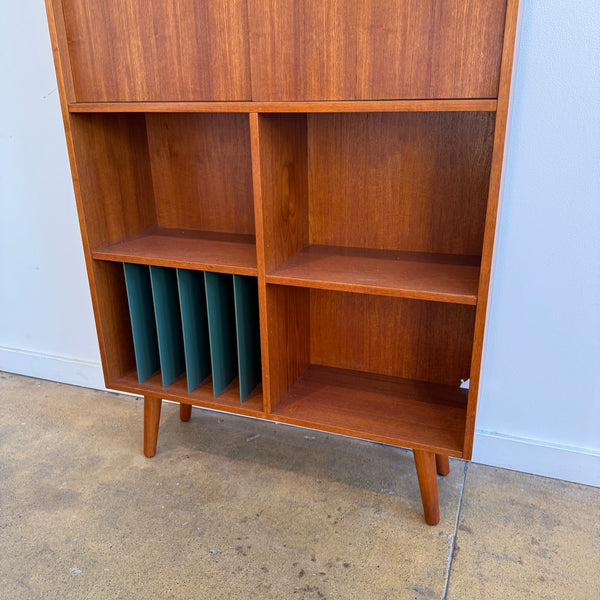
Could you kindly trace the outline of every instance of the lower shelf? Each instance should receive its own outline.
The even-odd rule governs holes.
[[[191,392],[188,392],[186,377],[182,375],[167,387],[163,387],[160,373],[156,373],[142,383],[138,383],[136,369],[123,376],[110,382],[108,387],[115,390],[140,395],[151,395],[176,402],[182,402],[217,410],[255,417],[264,418],[262,388],[260,384],[251,392],[244,402],[240,404],[240,396],[238,379],[235,379],[216,399],[213,394],[212,378],[210,376]]]
[[[457,387],[313,365],[310,365],[273,411],[269,418],[288,423],[393,445],[434,451],[452,457],[462,457],[468,391]]]
[[[270,414],[263,412],[262,385],[258,386],[242,405],[239,401],[239,389],[237,379],[216,398],[213,397],[212,382],[210,377],[189,394],[184,375],[165,388],[158,373],[139,384],[135,370],[108,384],[111,389],[141,395],[149,394],[165,399],[247,416],[275,421],[408,448],[421,449],[459,458],[463,457],[463,448],[468,390],[457,387],[314,365],[310,365]]]

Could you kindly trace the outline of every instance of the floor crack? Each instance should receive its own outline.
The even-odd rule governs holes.
[[[447,600],[447,595],[451,568],[455,547],[462,504],[463,497],[466,483],[466,477],[468,465],[468,461],[465,461],[464,465],[462,486],[459,499],[455,522],[454,531],[451,537],[451,541],[447,563],[447,569],[444,588],[441,600]]]

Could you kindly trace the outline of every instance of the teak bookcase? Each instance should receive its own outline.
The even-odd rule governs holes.
[[[113,389],[145,396],[144,453],[155,454],[162,398],[180,402],[182,420],[189,419],[193,405],[337,433],[413,449],[427,523],[439,521],[436,475],[448,472],[448,457],[471,457],[518,11],[518,0],[337,0],[281,2],[276,0],[46,0],[71,166],[106,384]],[[470,390],[459,387],[470,378]]]

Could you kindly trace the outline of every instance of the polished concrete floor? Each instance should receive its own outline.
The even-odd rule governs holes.
[[[177,405],[164,403],[156,457],[147,460],[141,453],[143,402],[139,399],[0,373],[0,598],[13,599],[293,599],[387,600],[398,599],[529,599],[592,600],[600,598],[600,489],[451,460],[451,474],[439,480],[441,521],[436,527],[425,526],[411,452],[328,434],[195,409],[190,422],[180,423]]]

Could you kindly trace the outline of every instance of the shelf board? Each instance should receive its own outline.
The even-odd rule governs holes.
[[[255,237],[248,235],[160,228],[154,228],[139,235],[93,251],[92,258],[100,260],[144,264],[256,276],[257,275]]]
[[[291,113],[342,112],[460,112],[465,111],[496,112],[497,100],[493,98],[483,98],[481,99],[436,99],[357,101],[319,101],[223,102],[73,102],[69,104],[68,109],[70,113],[127,112],[244,112],[273,113],[282,112]]]
[[[267,275],[267,283],[322,289],[391,296],[472,305],[476,305],[478,288],[480,259],[476,257],[389,251],[312,245],[306,247]]]
[[[271,419],[287,423],[404,447],[427,450],[458,458],[462,457],[468,390],[456,387],[314,365],[310,365],[270,414]]]
[[[135,370],[109,383],[108,388],[137,395],[144,395],[148,394],[176,402],[183,402],[201,407],[255,417],[264,418],[262,398],[262,384],[258,385],[249,395],[244,402],[240,402],[239,384],[237,378],[215,398],[213,394],[212,378],[210,376],[191,392],[187,392],[187,383],[185,375],[181,376],[168,386],[163,388],[160,372],[156,373],[142,383],[138,382],[137,374]]]

